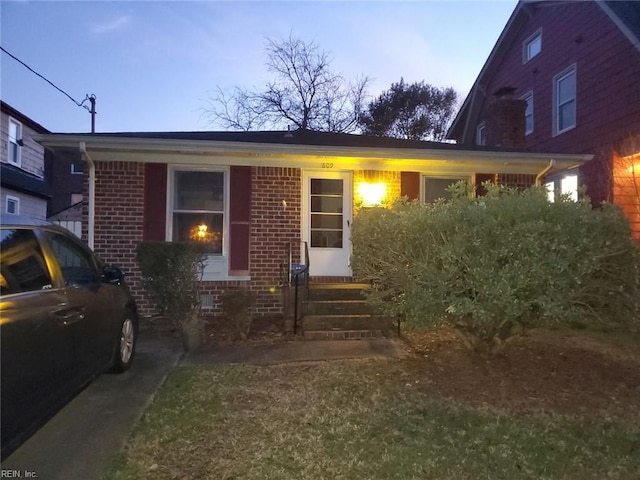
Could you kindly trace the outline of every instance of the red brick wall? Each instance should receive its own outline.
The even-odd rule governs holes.
[[[633,238],[640,241],[640,150],[637,154],[628,156],[622,156],[614,153],[614,166],[613,170],[614,182],[614,200],[622,209],[630,222]]]
[[[135,258],[137,245],[142,241],[143,233],[144,189],[145,181],[143,164],[115,162],[96,162],[94,251],[107,263],[114,264],[122,268],[140,311],[147,314],[150,308],[150,303],[143,293],[139,268]],[[86,239],[86,229],[88,214],[88,206],[83,211],[85,231],[82,238]],[[85,183],[85,198],[88,198],[88,183]]]
[[[250,247],[251,290],[256,293],[258,299],[256,307],[257,312],[263,314],[281,313],[280,294],[273,292],[280,280],[280,266],[288,257],[288,244],[292,243],[294,252],[299,253],[301,216],[301,170],[296,168],[264,167],[252,167],[252,205]]]
[[[276,288],[280,280],[280,265],[288,256],[288,243],[293,242],[295,253],[299,252],[300,239],[301,191],[301,169],[287,168],[253,167],[251,171],[252,177],[252,206],[250,240],[250,269],[251,281],[236,281],[204,282],[203,293],[213,295],[215,306],[218,295],[228,289],[249,288],[257,294],[256,314],[281,314],[280,292]],[[143,223],[145,180],[145,169],[142,163],[96,162],[96,182],[95,251],[105,262],[119,265],[127,274],[127,279],[142,315],[152,315],[154,311],[152,304],[145,296],[141,284],[140,272],[135,257],[136,246],[143,240]],[[84,216],[87,225],[88,211],[85,207]],[[88,194],[88,183],[84,192]],[[87,239],[85,227],[84,238]]]
[[[612,199],[611,166],[611,145],[624,136],[640,131],[640,53],[609,19],[595,2],[557,2],[552,5],[530,6],[532,15],[523,27],[519,29],[507,53],[495,61],[495,75],[487,80],[485,108],[493,92],[504,86],[516,87],[514,96],[518,98],[531,90],[534,95],[534,132],[526,136],[527,149],[554,152],[596,154],[595,158],[581,170],[581,182],[587,185],[587,192],[595,204]],[[553,77],[575,63],[577,72],[577,127],[555,137],[552,133]],[[542,33],[542,52],[524,65],[522,62],[522,43],[540,28]]]

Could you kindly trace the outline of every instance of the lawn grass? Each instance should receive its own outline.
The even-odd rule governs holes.
[[[107,479],[397,479],[581,479],[640,479],[640,427],[636,413],[627,418],[605,416],[572,417],[541,413],[507,413],[484,408],[471,408],[432,398],[415,369],[407,368],[406,360],[386,361],[357,361],[264,367],[242,366],[221,366],[177,369],[173,372],[134,431],[122,456],[114,462]]]

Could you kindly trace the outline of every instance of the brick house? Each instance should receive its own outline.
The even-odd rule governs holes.
[[[544,174],[562,173],[591,159],[588,155],[555,155],[519,152],[512,149],[464,148],[457,145],[306,131],[278,132],[188,132],[88,134],[51,134],[38,137],[43,145],[61,155],[84,161],[87,202],[83,236],[104,260],[124,267],[142,313],[149,314],[153,311],[142,292],[134,250],[144,240],[167,240],[202,239],[210,250],[203,286],[214,309],[218,293],[230,288],[248,288],[257,294],[257,314],[282,314],[282,305],[276,287],[281,280],[281,265],[288,262],[290,248],[294,263],[300,262],[305,241],[309,249],[311,279],[330,281],[350,281],[349,259],[351,251],[349,231],[354,216],[361,207],[390,203],[401,196],[431,201],[446,194],[444,188],[459,178],[475,183],[488,178],[507,184],[529,186]]]
[[[1,102],[0,133],[0,180],[1,184],[0,205],[3,213],[28,215],[40,219],[45,219],[47,211],[47,202],[50,197],[50,189],[45,179],[45,148],[33,139],[33,135],[49,133],[44,127],[32,120],[4,102]]]
[[[630,221],[635,237],[640,239],[640,1],[592,1],[563,2],[519,1],[448,132],[448,137],[464,145],[482,144],[491,145],[505,144],[493,134],[495,104],[498,97],[510,97],[512,114],[524,116],[525,135],[516,147],[524,151],[547,151],[586,154],[593,154],[595,158],[580,169],[578,177],[548,177],[549,187],[558,190],[580,183],[584,186],[595,207],[603,201],[614,202],[622,207]]]

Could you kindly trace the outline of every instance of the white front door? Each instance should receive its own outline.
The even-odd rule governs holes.
[[[352,218],[352,177],[350,172],[316,171],[305,171],[303,175],[303,189],[302,238],[307,244],[309,249],[310,269],[310,276],[351,276],[349,261],[351,252],[350,229]]]

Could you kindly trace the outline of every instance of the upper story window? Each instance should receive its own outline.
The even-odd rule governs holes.
[[[523,44],[523,63],[527,62],[536,56],[541,52],[542,44],[542,39],[541,32],[539,31],[533,35],[526,40]]]
[[[486,131],[484,121],[477,126],[476,131],[476,145],[486,145]]]
[[[204,244],[208,253],[214,255],[222,255],[225,224],[225,171],[175,171],[173,181],[172,226],[172,241],[182,241],[195,240]]]
[[[21,152],[23,143],[22,138],[22,124],[12,118],[9,118],[8,143],[8,163],[18,166],[21,166]]]
[[[553,86],[554,90],[553,94],[554,108],[553,113],[554,117],[553,121],[554,135],[557,135],[574,128],[576,125],[576,69],[574,65],[554,78]]]
[[[534,129],[534,107],[533,103],[534,99],[533,92],[529,92],[520,98],[527,102],[525,113],[525,134],[529,134],[533,133]]]

